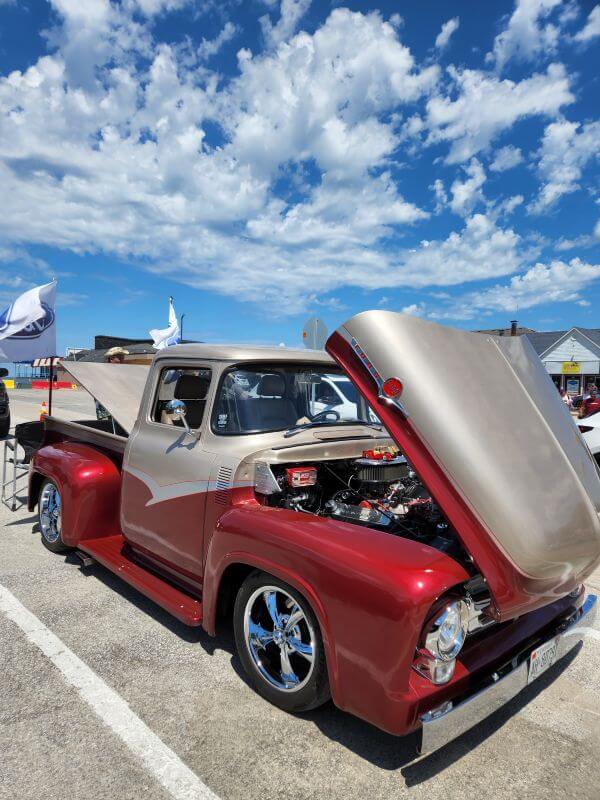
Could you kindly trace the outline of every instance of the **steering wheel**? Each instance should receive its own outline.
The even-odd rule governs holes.
[[[332,422],[338,421],[341,417],[340,413],[333,409],[328,410],[324,410],[311,417],[311,421],[314,422],[327,419],[329,415],[334,415]]]

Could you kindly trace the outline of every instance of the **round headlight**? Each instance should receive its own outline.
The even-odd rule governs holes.
[[[448,604],[434,622],[431,630],[426,637],[426,646],[432,655],[443,660],[451,660],[457,656],[464,644],[468,630],[469,610],[467,603],[461,599]]]

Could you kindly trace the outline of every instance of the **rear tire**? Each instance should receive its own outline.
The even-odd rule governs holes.
[[[45,547],[54,553],[62,553],[72,549],[65,545],[61,537],[62,505],[61,496],[57,486],[52,480],[45,480],[41,487],[38,499],[38,517],[42,542]]]
[[[244,581],[237,595],[233,615],[234,629],[237,651],[245,671],[255,691],[270,702],[285,711],[293,713],[305,712],[321,705],[329,699],[330,694],[324,648],[317,618],[306,600],[293,587],[266,573],[256,570]]]

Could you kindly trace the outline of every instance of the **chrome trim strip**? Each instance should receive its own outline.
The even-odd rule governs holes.
[[[468,698],[458,705],[451,707],[448,702],[441,707],[421,716],[422,731],[421,754],[433,752],[470,729],[509,701],[528,685],[528,658],[515,669],[493,684]],[[597,597],[589,594],[575,618],[563,626],[559,625],[555,633],[559,638],[555,664],[581,641],[586,633],[580,629],[592,625],[597,615]]]

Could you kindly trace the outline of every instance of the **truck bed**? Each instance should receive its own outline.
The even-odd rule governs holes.
[[[112,432],[112,422],[108,420],[65,421],[54,417],[46,417],[44,423],[44,435],[42,445],[63,441],[75,441],[91,445],[111,454],[121,463],[127,442],[127,434],[116,424],[117,434]]]

